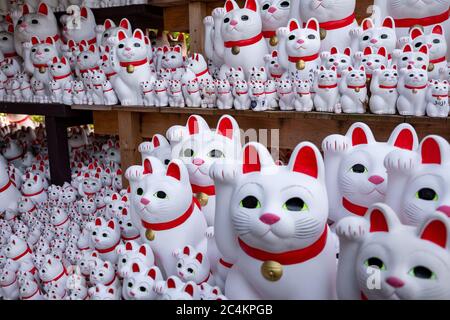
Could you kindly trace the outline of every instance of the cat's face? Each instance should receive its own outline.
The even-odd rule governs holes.
[[[184,62],[180,46],[177,46],[173,47],[164,47],[163,52],[161,63],[161,67],[169,69],[178,68],[183,66]]]
[[[52,61],[52,65],[50,67],[50,71],[52,75],[59,76],[68,74],[72,71],[71,70],[70,66],[67,60],[63,57],[60,59],[54,57]]]
[[[301,93],[309,93],[310,91],[311,84],[310,81],[306,80],[302,80],[304,81],[296,81],[296,92]]]
[[[317,79],[319,85],[323,85],[327,86],[328,85],[333,85],[337,83],[337,74],[336,69],[334,66],[329,69],[327,69],[323,67],[320,68]]]
[[[370,231],[365,237],[360,247],[356,261],[356,275],[360,290],[369,300],[382,299],[402,300],[447,299],[449,295],[450,267],[450,262],[448,250],[448,224],[446,217],[440,214],[435,214],[421,223],[418,228],[401,225],[394,211],[386,206],[378,206],[366,215],[370,222]],[[376,274],[379,288],[369,289],[368,285]]]
[[[15,51],[14,46],[14,38],[13,33],[5,31],[1,31],[0,34],[0,50],[4,53],[12,53]]]
[[[412,45],[415,50],[419,50],[425,44],[428,48],[429,56],[431,60],[437,59],[445,56],[447,52],[447,44],[443,29],[441,25],[436,25],[433,29],[430,34],[424,34],[421,29],[417,28],[412,29],[410,35],[412,41]]]
[[[62,30],[62,34],[67,41],[71,39],[76,42],[80,42],[82,40],[88,40],[95,39],[95,26],[96,28],[95,18],[93,12],[87,7],[82,6],[80,9],[79,21],[80,25],[75,27],[71,24],[73,20],[71,19],[69,15],[63,15],[60,20],[63,26]]]
[[[397,85],[398,81],[398,73],[396,68],[394,69],[383,69],[381,72],[379,79],[380,84],[383,85],[393,87]]]
[[[277,91],[280,93],[287,93],[292,92],[292,84],[290,80],[281,80],[283,81],[279,81],[277,85]]]
[[[403,69],[402,72],[401,76],[404,77],[405,84],[411,86],[420,87],[426,85],[428,82],[428,75],[426,67],[424,65],[421,69],[417,69],[409,65],[407,69]]]
[[[424,66],[428,67],[429,61],[428,48],[425,44],[416,51],[413,51],[412,45],[406,44],[403,49],[403,51],[400,56],[397,62],[399,69],[402,69],[407,67],[410,65],[416,68],[420,68]]]
[[[210,272],[210,266],[209,261],[203,253],[199,252],[190,246],[186,246],[178,258],[178,261],[176,262],[177,274],[184,282],[192,281],[196,283],[201,283],[209,276]]]
[[[449,95],[448,94],[448,92],[450,88],[449,83],[447,80],[439,81],[435,80],[433,81],[431,80],[429,84],[429,86],[431,89],[432,95],[441,96]]]
[[[107,261],[101,264],[97,264],[95,268],[92,268],[90,278],[93,282],[95,284],[106,284],[113,280],[114,276],[114,268],[109,261]]]
[[[265,83],[265,89],[266,93],[268,92],[275,91],[276,89],[276,82],[272,80],[267,80]]]
[[[246,92],[248,90],[248,86],[246,81],[243,81],[239,80],[235,83],[234,87],[237,92]]]
[[[314,16],[320,22],[324,22],[331,21],[340,20],[349,16],[355,11],[356,0],[307,0],[302,2],[301,0],[299,9],[303,22],[309,19]]]
[[[259,68],[254,67],[249,70],[249,81],[260,81],[264,82],[267,81],[267,75],[266,71],[264,67],[261,67]]]
[[[88,198],[85,198],[81,199],[78,205],[79,210],[81,214],[86,215],[90,215],[95,213],[96,211],[96,204],[94,199],[92,198],[86,199]]]
[[[120,239],[120,231],[118,227],[117,222],[113,219],[106,221],[102,218],[96,218],[95,223],[92,229],[91,234],[91,239],[94,244],[96,248],[103,249],[109,248],[117,244]]]
[[[243,69],[240,67],[236,68],[230,68],[230,69],[227,73],[227,79],[229,82],[229,83],[233,84],[238,80],[245,80],[245,77]]]
[[[62,272],[63,272],[64,268],[63,265],[60,260],[56,258],[52,255],[46,255],[44,261],[39,270],[38,269],[40,278],[44,281],[48,281],[53,279]]]
[[[239,152],[237,151],[240,147],[240,137],[239,128],[236,122],[233,118],[226,116],[222,117],[218,122],[216,131],[210,130],[204,119],[198,116],[191,116],[187,121],[188,136],[179,144],[173,147],[172,151],[173,157],[181,159],[185,165],[189,173],[190,183],[203,186],[213,184],[209,174],[209,170],[212,164],[217,160],[235,159]]]
[[[226,92],[230,91],[231,86],[229,81],[225,80],[218,80],[217,84],[216,85],[219,92]]]
[[[146,266],[136,262],[131,265],[131,271],[128,277],[124,281],[123,290],[126,296],[133,300],[150,300],[156,298],[156,293],[153,289],[154,284],[156,280],[161,280],[160,272],[158,267],[153,267],[149,269],[145,267]]]
[[[45,3],[41,3],[38,8],[37,13],[31,13],[31,12],[28,6],[23,6],[22,10],[23,14],[21,18],[17,22],[14,34],[22,41],[30,40],[32,36],[44,37],[49,36],[55,36],[58,32],[58,28],[56,19],[52,11]]]
[[[42,178],[38,175],[30,175],[30,178],[26,179],[22,185],[22,192],[28,194],[33,194],[39,192],[43,189],[43,183]]]
[[[119,31],[118,34],[119,43],[116,48],[119,61],[131,62],[132,61],[138,61],[147,58],[147,46],[145,42],[145,37],[143,33],[140,29],[136,29],[131,37],[128,37],[124,31]]]
[[[187,59],[186,66],[190,69],[195,73],[198,73],[203,71],[207,69],[207,65],[205,60],[203,56],[200,54],[196,53]]]
[[[250,143],[244,149],[244,159],[241,173],[234,182],[234,188],[230,203],[230,213],[234,229],[239,238],[247,244],[256,248],[273,252],[283,252],[305,247],[314,242],[324,231],[328,215],[328,203],[326,199],[326,189],[324,181],[324,170],[323,161],[317,148],[309,143],[303,143],[297,146],[292,156],[288,166],[277,166],[266,148],[258,143]]]
[[[199,87],[199,82],[195,79],[193,80],[189,80],[187,83],[187,89],[191,92],[193,92],[198,91]]]
[[[336,47],[332,47],[330,51],[330,56],[326,59],[323,62],[324,66],[328,69],[334,66],[337,70],[339,75],[340,74],[341,74],[343,70],[347,69],[348,67],[352,66],[351,52],[351,48],[346,48],[343,53],[340,53],[338,49]]]
[[[364,49],[363,55],[361,61],[368,74],[372,74],[375,70],[379,69],[383,65],[387,65],[388,59],[387,50],[383,47],[382,47],[376,51],[371,48],[372,47],[368,47]]]
[[[103,84],[106,80],[106,76],[104,72],[102,71],[95,71],[92,73],[91,80],[92,84],[96,85]]]
[[[387,2],[388,14],[395,18],[418,18],[432,16],[440,14],[444,12],[448,9],[449,4],[448,0],[437,1],[433,0],[393,0]]]
[[[346,77],[346,81],[347,85],[352,86],[361,86],[366,84],[366,76],[365,69],[362,65],[359,69],[354,69],[351,67],[348,68]]]
[[[80,69],[88,69],[93,68],[97,66],[100,59],[99,52],[96,46],[94,45],[89,45],[91,46],[87,47],[82,46],[81,51],[77,56],[77,63]]]
[[[108,216],[115,217],[119,217],[123,209],[127,207],[127,198],[120,197],[120,195],[116,193],[111,194],[113,195],[104,198],[104,200],[106,204],[106,213]]]
[[[372,47],[377,52],[382,46],[386,49],[388,53],[392,53],[396,46],[397,39],[395,29],[395,22],[391,17],[387,17],[383,22],[382,26],[376,27],[373,22],[370,18],[365,19],[362,23],[362,27],[363,31],[359,38],[360,44],[360,48]]]
[[[273,51],[272,51],[270,59],[267,63],[268,71],[271,75],[275,75],[277,76],[282,75],[285,71],[285,69],[280,65],[278,57],[278,52],[279,51],[275,50]]]
[[[421,159],[420,163],[417,168],[411,174],[402,197],[402,211],[403,220],[408,224],[417,225],[427,216],[436,210],[441,211],[450,217],[450,188],[448,182],[450,180],[448,156],[449,154],[449,147],[447,142],[442,138],[435,136],[430,136],[422,141],[420,149]]]
[[[189,282],[185,284],[176,276],[172,276],[167,279],[165,287],[161,295],[160,300],[192,300],[197,296],[198,292],[197,285],[193,282]]]
[[[251,90],[253,94],[258,94],[263,93],[265,92],[265,88],[264,83],[263,83],[259,81],[255,82],[250,82],[250,84]]]
[[[176,80],[172,81],[171,80],[170,85],[171,91],[174,92],[179,91],[181,88],[181,82],[180,82]]]
[[[108,19],[105,20],[104,25],[105,30],[102,34],[101,41],[101,45],[105,46],[106,45],[109,38],[113,37],[117,37],[119,30],[120,30],[125,33],[129,38],[132,34],[131,26],[128,20],[128,19],[125,18],[120,21],[119,26],[116,26],[114,22],[112,20]]]
[[[243,9],[239,8],[238,4],[233,0],[226,0],[225,7],[226,13],[223,18],[221,29],[222,36],[225,41],[240,40],[253,37],[259,34],[262,29],[262,23],[261,16],[259,12],[259,3],[255,0],[247,0]]]
[[[286,26],[289,19],[290,11],[290,0],[265,0],[260,2],[260,12],[263,26],[263,30],[272,31],[276,31],[280,27]]]
[[[133,237],[139,235],[139,230],[134,226],[129,212],[127,208],[126,208],[122,210],[121,214],[118,219],[118,223],[121,231],[121,233],[123,236],[128,238]]]
[[[311,18],[306,24],[305,29],[301,28],[297,20],[293,19],[289,21],[288,26],[290,32],[287,36],[286,49],[289,56],[297,57],[298,56],[309,56],[314,54],[318,52],[320,48],[320,44],[319,23],[315,18]]]

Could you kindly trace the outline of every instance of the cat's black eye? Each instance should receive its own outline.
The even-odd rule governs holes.
[[[3,41],[7,41],[9,39],[7,37],[3,37],[2,39]]]
[[[45,52],[49,52],[51,50],[49,48],[45,48],[44,50]]]
[[[34,54],[36,51],[36,49],[34,48],[31,50]]]
[[[434,39],[433,42],[435,44],[439,44],[441,41],[438,39]]]
[[[410,270],[409,274],[415,277],[422,279],[435,279],[436,277],[435,273],[430,270],[429,268],[422,266],[416,266]]]
[[[305,203],[301,198],[297,197],[292,197],[294,198],[291,198],[284,203],[283,208],[289,211],[301,211],[307,207]]]
[[[182,266],[181,263],[178,263],[177,266],[179,268],[183,267]]]
[[[141,292],[145,292],[146,290],[146,288],[142,286],[140,286],[139,289]]]
[[[316,39],[316,36],[312,34],[310,34],[309,36],[308,34],[308,39],[312,40]]]
[[[96,231],[94,231],[91,233],[95,236],[97,234]]]
[[[244,21],[246,21],[250,18],[246,15],[242,15],[244,16],[241,16],[241,20]]]
[[[142,46],[138,43],[134,43],[134,47],[140,47]]]
[[[108,236],[107,233],[103,233],[102,236],[106,238]]]
[[[169,159],[165,159],[164,162],[165,165],[167,165],[171,162],[170,161]]]
[[[173,55],[172,54],[171,59],[175,59],[176,57],[177,56]]]
[[[121,49],[124,48],[124,44],[119,44],[118,47],[119,48]]]
[[[275,61],[271,61],[272,66],[274,63],[275,65]]]
[[[284,8],[286,8],[290,6],[290,3],[288,1],[285,1],[281,2],[280,6]]]
[[[131,288],[133,287],[133,284],[130,282],[128,282],[128,287]]]
[[[21,19],[19,19],[17,23],[18,23],[18,25],[22,24],[23,20]]]
[[[362,59],[362,62],[365,62],[363,63],[367,62],[367,59]]]
[[[366,172],[366,167],[364,165],[360,164],[356,164],[354,165],[353,165],[351,169],[353,171],[351,172],[358,173],[362,173]]]
[[[36,19],[32,19],[31,22],[33,24],[37,24],[40,22]]]
[[[157,198],[164,199],[168,196],[167,195],[164,191],[159,191],[155,193],[155,195]]]
[[[415,44],[416,49],[417,48],[420,48],[422,46],[422,42],[419,42]]]
[[[381,61],[379,59],[375,59],[375,62],[378,63]]]
[[[331,63],[335,61],[335,59],[334,58],[330,58],[329,61],[330,63],[331,61]]]
[[[262,10],[266,10],[271,6],[268,4],[264,4],[262,8]]]
[[[295,36],[294,35],[290,35],[288,39],[291,40],[295,40]]]
[[[185,157],[192,157],[194,155],[194,151],[192,149],[188,148],[184,150],[183,155]]]
[[[106,33],[105,32],[104,37],[109,37],[109,35],[110,34]]]
[[[381,39],[387,39],[388,37],[388,35],[386,34],[382,34],[381,37]]]
[[[127,260],[124,258],[122,259],[122,263],[124,263],[125,264]]]
[[[142,188],[138,188],[136,192],[138,196],[139,194],[139,196],[143,195],[144,192]]]
[[[348,62],[345,60],[341,60],[341,63],[345,63],[344,64]]]
[[[407,61],[408,59],[408,57],[403,57],[402,59],[403,61]]]
[[[423,61],[423,58],[422,57],[418,57],[417,60],[419,61]]]
[[[225,24],[226,23],[227,23],[231,20],[228,18],[226,18],[223,20]]]
[[[214,158],[220,158],[224,156],[223,152],[219,150],[215,149],[211,150],[208,154],[209,157]]]
[[[250,209],[260,208],[261,206],[260,202],[259,201],[256,197],[252,196],[247,196],[240,202],[240,206],[245,208]]]
[[[192,268],[188,268],[187,270],[189,273],[193,273],[194,272]]]
[[[385,270],[386,269],[383,261],[380,259],[376,257],[371,257],[365,261],[365,265],[369,267],[375,267],[381,270]]]
[[[363,41],[367,41],[371,38],[368,36],[364,36],[363,39]]]
[[[438,200],[438,196],[436,192],[433,189],[429,188],[422,188],[416,193],[416,197],[419,199],[427,201],[434,201]]]

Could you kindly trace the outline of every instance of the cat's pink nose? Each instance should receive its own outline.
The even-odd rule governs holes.
[[[238,24],[238,22],[237,21],[233,19],[233,20],[230,21],[230,25],[234,26]]]
[[[144,198],[141,198],[140,202],[142,203],[140,204],[147,205],[151,202],[147,199],[148,198],[143,197]]]
[[[200,165],[204,164],[205,161],[202,159],[198,158],[194,158],[192,161],[193,164],[197,166],[202,166]]]
[[[450,217],[450,206],[449,206],[444,205],[439,207],[438,206],[437,211],[439,211],[445,214],[449,217]]]
[[[379,41],[376,39],[371,39],[371,41],[369,41],[373,44],[375,44]]]
[[[414,65],[416,63],[413,61],[408,61],[409,66],[410,65]]]
[[[299,39],[298,41],[297,39],[297,43],[302,44],[306,43],[305,42],[303,39]]]
[[[277,11],[277,9],[275,7],[271,6],[268,10],[269,13],[273,13]]]
[[[280,217],[274,214],[268,213],[264,214],[259,218],[263,223],[270,225],[274,224],[280,220]]]
[[[127,51],[131,51],[131,48],[130,47],[126,47],[125,50]]]
[[[403,287],[405,283],[400,279],[396,277],[388,277],[386,280],[387,283],[391,286],[395,288],[399,288]]]
[[[432,44],[427,44],[428,48],[432,48]]]
[[[367,62],[367,65],[370,66],[372,65],[372,62]]]
[[[368,180],[372,183],[376,185],[378,185],[384,182],[384,178],[380,176],[376,175],[370,176]]]

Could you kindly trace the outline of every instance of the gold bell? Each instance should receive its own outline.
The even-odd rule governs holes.
[[[238,46],[233,46],[231,50],[232,54],[234,55],[238,55],[240,52],[240,47]]]
[[[326,38],[327,34],[327,30],[322,28],[320,28],[320,36],[321,40],[324,40]]]
[[[355,91],[358,93],[360,92],[360,88],[358,87],[354,89],[356,90]]]
[[[278,44],[278,40],[277,36],[273,35],[273,37],[272,35],[269,42],[271,46],[276,46]]]
[[[40,66],[39,68],[39,72],[42,74],[44,74],[46,72],[46,68],[44,66]]]
[[[200,192],[196,194],[196,197],[199,202],[201,206],[202,207],[206,206],[208,203],[209,196],[206,193]]]
[[[283,268],[281,264],[275,261],[265,261],[261,266],[261,272],[263,276],[266,280],[274,282],[275,281],[277,281],[282,277],[283,273]]]
[[[133,73],[135,69],[133,65],[132,66],[131,64],[127,66],[127,72],[129,73]]]
[[[432,72],[435,68],[435,66],[431,61],[428,66],[428,72]]]
[[[150,241],[153,241],[155,238],[155,232],[151,229],[147,229],[145,233],[146,238]]]
[[[304,70],[306,66],[306,64],[304,60],[298,60],[296,63],[296,69],[299,70]]]
[[[414,89],[412,90],[413,94],[417,94],[418,93],[417,89]]]

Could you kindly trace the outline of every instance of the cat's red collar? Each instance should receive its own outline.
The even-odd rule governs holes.
[[[323,89],[332,89],[337,87],[337,82],[336,84],[328,85],[318,85],[318,88]]]
[[[111,77],[116,75],[118,73],[114,72],[110,72],[112,73],[107,73],[105,74],[108,79],[111,78]]]
[[[12,52],[10,53],[4,53],[4,57],[6,58],[10,58],[18,56],[16,52]]]
[[[53,76],[54,81],[55,80],[59,80],[64,79],[72,75],[72,72],[70,72],[66,74],[61,76]]]
[[[262,31],[263,37],[267,39],[272,37],[275,36],[276,36],[276,31]]]
[[[436,94],[431,95],[436,98],[447,98],[448,96],[448,94],[444,94],[440,95]]]
[[[152,223],[142,220],[141,221],[142,226],[147,229],[150,229],[156,231],[161,231],[171,229],[176,227],[184,223],[192,214],[196,203],[196,199],[194,197],[190,205],[186,211],[176,219],[170,221],[159,223]]]
[[[342,204],[345,209],[350,212],[356,215],[360,216],[364,216],[366,213],[368,209],[367,207],[361,206],[353,203],[344,197],[342,199]]]
[[[301,60],[305,62],[308,62],[313,61],[319,58],[319,53],[314,54],[309,56],[299,56],[301,57],[293,56],[289,56],[288,59],[290,62],[295,63]]]
[[[227,268],[230,268],[234,265],[233,264],[226,261],[221,258],[220,257],[219,263],[223,265],[223,266]]]
[[[34,64],[32,65],[36,68],[48,68],[48,65],[46,64]]]
[[[59,275],[52,279],[47,281],[42,281],[43,284],[46,284],[57,281],[65,275],[67,275],[67,271],[64,265],[63,264],[63,269],[61,273]]]
[[[447,61],[446,60],[446,58],[444,55],[443,57],[432,60],[430,60],[430,63],[437,64],[443,62]]]
[[[101,254],[109,253],[110,252],[114,250],[115,250],[115,249],[120,243],[121,240],[120,237],[116,244],[109,248],[103,249],[95,248],[95,250]]]
[[[381,85],[380,84],[379,88],[384,89],[395,89],[398,87],[395,85],[393,86]]]
[[[12,182],[10,179],[5,185],[0,188],[0,193],[4,192],[6,190],[11,186]]]
[[[353,89],[354,90],[366,88],[366,85],[362,85],[358,86],[349,85],[347,86],[349,89]]]
[[[140,234],[137,235],[132,237],[128,237],[122,236],[122,240],[127,241],[136,240],[140,238]]]
[[[95,66],[97,67],[94,67],[86,69],[80,69],[80,73],[84,74],[85,73],[89,71],[94,71],[99,70],[99,66]]]
[[[7,158],[5,157],[8,162],[10,162],[18,159],[22,159],[25,155],[25,149],[21,154],[12,158]]]
[[[348,26],[352,24],[356,19],[355,13],[352,13],[351,15],[343,19],[339,20],[324,22],[319,23],[320,28],[328,31],[343,28]],[[304,23],[303,26],[306,27],[306,23]]]
[[[193,193],[204,193],[208,195],[208,196],[212,196],[215,195],[215,187],[214,185],[206,186],[201,186],[193,184],[191,184],[192,189]]]
[[[108,283],[104,285],[107,286],[107,287],[113,284],[116,279],[116,273],[114,273],[114,276],[113,279]]]
[[[56,227],[62,226],[63,225],[69,220],[69,216],[67,216],[62,222],[57,224],[58,225],[53,225]]]
[[[448,20],[450,16],[450,9],[448,9],[448,10],[440,14],[433,16],[426,17],[420,18],[410,18],[394,19],[396,28],[410,28],[416,25],[420,25],[424,27],[442,23]]]
[[[21,300],[28,300],[35,296],[38,292],[39,294],[41,293],[39,287],[37,287],[35,292],[30,295],[21,297]]]
[[[13,258],[11,259],[15,261],[16,261],[20,259],[25,256],[25,255],[30,254],[32,253],[31,249],[27,246],[27,248],[24,252]]]
[[[193,94],[199,92],[199,89],[198,89],[194,91],[190,91],[188,90],[186,91],[190,94]]]
[[[406,90],[407,89],[414,90],[421,90],[427,88],[427,85],[419,86],[416,87],[416,86],[405,85]]]
[[[211,275],[211,272],[207,274],[209,275],[202,281],[196,284],[199,285],[200,285],[207,282],[209,279]]]
[[[42,189],[38,191],[37,192],[29,194],[25,193],[23,193],[24,198],[25,197],[29,197],[36,196],[44,192],[44,189]]]
[[[228,41],[224,42],[224,46],[227,48],[231,48],[235,46],[239,47],[243,47],[252,45],[258,42],[262,39],[263,39],[263,33],[259,33],[259,34],[251,38],[242,40],[232,41]]]
[[[141,60],[136,61],[124,62],[120,62],[120,65],[121,67],[136,66],[134,67],[139,66],[146,64],[148,61],[148,59],[146,58]]]
[[[201,71],[201,72],[196,74],[196,77],[199,77],[203,75],[208,73],[209,72],[207,67],[205,70]]]
[[[322,252],[326,244],[327,240],[328,226],[326,225],[322,234],[314,243],[307,247],[296,250],[289,251],[280,253],[273,253],[261,250],[261,249],[251,247],[239,238],[238,239],[239,244],[242,250],[249,256],[255,259],[262,261],[275,261],[283,265],[289,265],[302,263],[311,259],[315,257]]]
[[[271,72],[271,77],[275,79],[279,79],[284,75],[282,74],[272,74]]]
[[[17,279],[16,275],[13,280],[13,281],[8,284],[4,285],[0,285],[0,286],[4,288],[7,287],[8,287],[14,284],[15,282],[16,284]]]

